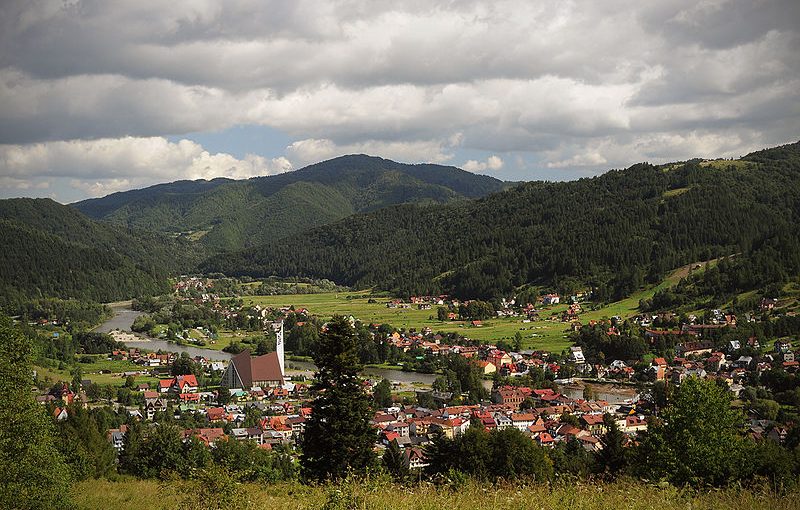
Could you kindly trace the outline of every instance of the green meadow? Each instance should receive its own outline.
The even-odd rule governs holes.
[[[419,310],[415,304],[408,308],[388,308],[387,303],[392,299],[387,297],[370,298],[372,291],[338,292],[300,295],[248,296],[244,298],[245,303],[271,307],[291,306],[308,309],[310,313],[327,319],[336,314],[350,315],[365,323],[389,324],[397,328],[419,331],[427,326],[435,332],[456,332],[466,337],[487,342],[512,341],[517,331],[522,335],[524,348],[560,352],[569,346],[569,323],[562,323],[559,318],[568,305],[562,304],[540,309],[540,320],[525,322],[522,317],[496,318],[483,321],[481,326],[475,327],[468,321],[440,321],[436,319],[436,304],[429,310]],[[658,291],[677,284],[681,278],[687,276],[698,263],[678,268],[657,285],[644,288],[625,299],[591,310],[591,303],[583,304],[584,312],[579,315],[582,323],[614,316],[625,318],[637,315],[639,300],[650,298]],[[238,337],[234,332],[223,332],[219,341],[210,348],[220,349]]]
[[[385,305],[391,298],[373,298],[374,302],[370,302],[370,291],[360,291],[301,295],[251,296],[244,298],[246,303],[275,307],[288,306],[308,309],[310,313],[327,319],[336,314],[350,315],[365,323],[389,324],[397,328],[419,331],[428,326],[435,332],[456,332],[466,337],[484,341],[513,340],[516,332],[521,332],[525,347],[559,352],[571,344],[565,337],[568,324],[546,320],[524,323],[520,317],[510,318],[496,318],[483,321],[481,327],[472,326],[469,321],[440,321],[436,319],[436,305],[429,310],[419,310],[415,304],[410,308],[389,308]],[[566,307],[562,305],[545,309],[541,314],[560,313]]]

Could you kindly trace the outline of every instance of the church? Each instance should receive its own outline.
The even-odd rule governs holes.
[[[276,334],[276,351],[257,357],[250,357],[250,350],[245,350],[233,357],[222,375],[221,386],[229,388],[239,388],[248,390],[254,387],[268,388],[273,387],[281,387],[284,383],[284,338],[283,321],[271,324]]]

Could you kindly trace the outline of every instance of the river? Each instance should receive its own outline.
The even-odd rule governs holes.
[[[428,374],[416,372],[406,372],[401,370],[380,368],[376,367],[367,367],[362,371],[362,375],[370,379],[381,379],[386,378],[393,382],[407,384],[420,383],[431,385],[437,376],[437,374]],[[317,369],[312,362],[290,360],[286,362],[289,372],[296,370],[302,372],[312,372]],[[487,381],[489,385],[491,389],[491,381]]]
[[[199,356],[215,361],[226,361],[232,358],[232,354],[220,351],[189,346],[183,346],[157,339],[151,339],[139,336],[143,340],[125,341],[125,345],[153,351],[186,352],[192,357]],[[407,387],[417,382],[430,386],[438,375],[373,367],[367,367],[361,374],[370,379],[379,379],[386,378]],[[127,303],[116,303],[110,306],[114,312],[114,316],[93,330],[106,333],[116,330],[129,331],[133,322],[142,312],[132,310],[128,301]],[[632,397],[635,392],[632,388],[610,384],[595,384],[590,385],[596,390],[597,398],[612,403],[620,403]],[[311,362],[286,360],[287,375],[298,374],[312,376],[316,368]],[[565,395],[577,399],[582,398],[584,388],[580,385],[558,385],[559,391]],[[492,380],[483,380],[484,387],[490,390],[492,386]]]
[[[103,333],[109,333],[114,330],[129,331],[131,326],[136,318],[143,314],[143,312],[133,310],[129,301],[127,302],[113,303],[108,305],[114,313],[112,317],[93,330],[96,332]]]
[[[192,357],[199,356],[215,361],[227,361],[233,356],[229,353],[190,346],[182,346],[162,340],[149,338],[134,334],[141,340],[127,340],[123,343],[128,347],[132,347],[154,351],[185,352]],[[114,313],[112,317],[93,330],[102,333],[109,333],[116,330],[130,332],[131,326],[136,318],[143,314],[143,312],[133,310],[130,306],[130,302],[109,304]]]

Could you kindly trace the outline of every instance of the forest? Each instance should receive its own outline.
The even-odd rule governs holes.
[[[405,295],[447,293],[464,298],[498,298],[532,285],[568,294],[591,286],[595,299],[603,303],[626,296],[648,282],[657,282],[669,270],[690,263],[736,254],[735,261],[720,268],[720,291],[759,289],[782,284],[789,275],[797,275],[798,216],[800,209],[800,143],[754,153],[736,161],[692,161],[656,166],[645,163],[572,182],[528,182],[477,200],[432,206],[402,205],[354,216],[277,243],[215,256],[200,264],[200,270],[259,277],[272,275],[323,278],[354,287],[374,287]]]
[[[775,297],[789,280],[800,272],[800,177],[800,144],[796,143],[751,154],[739,160],[695,160],[656,166],[644,163],[573,182],[529,182],[503,188],[495,182],[485,190],[501,190],[479,199],[480,182],[450,171],[438,176],[436,166],[398,164],[378,158],[355,158],[365,167],[354,171],[347,157],[297,171],[320,185],[334,185],[325,168],[346,183],[352,200],[364,202],[356,209],[367,211],[309,230],[289,222],[288,238],[244,250],[213,254],[224,247],[235,248],[241,235],[249,236],[245,223],[229,240],[210,246],[187,238],[121,226],[108,216],[123,208],[135,208],[143,193],[108,197],[108,209],[99,208],[104,202],[93,202],[93,213],[113,221],[96,221],[67,206],[45,199],[0,200],[0,232],[6,242],[0,257],[0,307],[15,315],[26,301],[51,297],[103,302],[160,294],[167,290],[167,277],[183,273],[222,273],[232,277],[325,279],[339,285],[388,291],[400,296],[446,293],[464,299],[494,300],[512,295],[529,296],[552,290],[567,295],[591,289],[594,302],[603,303],[626,297],[647,284],[656,284],[670,271],[683,265],[723,258],[718,264],[643,302],[641,310],[710,307],[735,299],[738,294],[755,291],[749,298]],[[389,173],[375,181],[375,172],[388,165],[388,170],[436,186],[452,186],[462,198],[442,204],[410,203],[381,207],[406,200],[416,201],[422,195],[400,193],[385,200],[369,196],[376,182],[388,183]],[[198,187],[185,183],[177,188],[180,193],[213,193],[229,182]],[[278,192],[265,187],[268,181],[252,181],[268,197]],[[171,193],[156,187],[152,201]]]
[[[121,228],[92,220],[71,208],[47,199],[0,199],[0,235],[5,242],[0,256],[0,308],[17,313],[30,306],[27,301],[48,298],[78,299],[88,301],[107,302],[130,298],[138,295],[157,294],[168,291],[167,276],[189,269],[198,261],[197,253],[187,242],[151,232]]]

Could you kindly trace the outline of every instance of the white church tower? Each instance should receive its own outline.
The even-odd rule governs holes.
[[[285,367],[284,328],[284,324],[283,320],[272,322],[272,328],[276,335],[276,351],[280,368],[281,375],[285,377]]]

